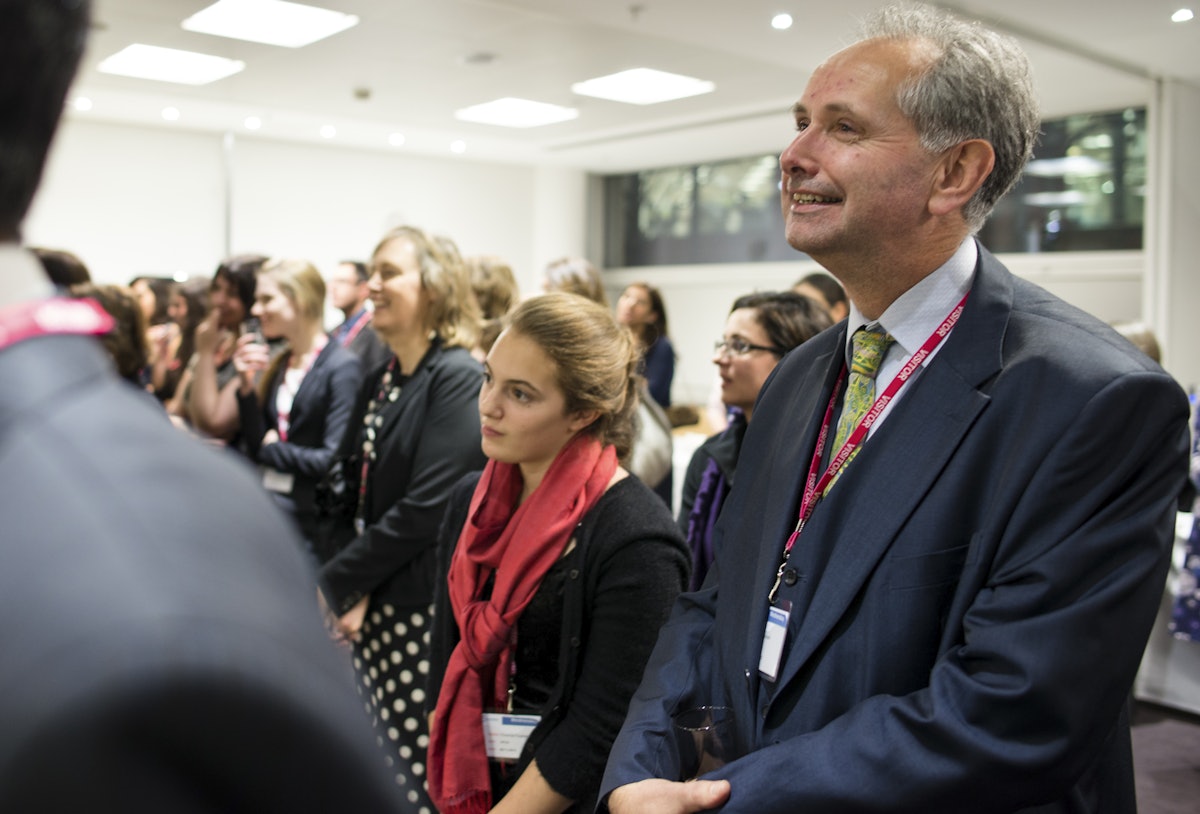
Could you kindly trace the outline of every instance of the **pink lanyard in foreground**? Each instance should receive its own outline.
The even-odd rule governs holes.
[[[969,295],[969,291],[915,353],[908,360],[852,431],[818,479],[821,459],[839,394],[848,373],[844,362],[827,407],[816,443],[802,497],[796,526],[785,543],[784,554],[768,597],[770,604],[774,603],[792,548],[823,494],[899,390],[949,333],[959,319]]]

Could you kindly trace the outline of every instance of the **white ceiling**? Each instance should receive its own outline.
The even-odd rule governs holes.
[[[789,106],[800,94],[809,73],[823,58],[853,39],[856,21],[881,3],[875,0],[800,3],[796,0],[308,0],[312,4],[358,15],[358,26],[299,50],[262,45],[184,31],[179,23],[213,0],[94,0],[95,29],[75,90],[93,101],[90,112],[68,111],[73,117],[238,134],[247,137],[321,142],[320,126],[334,124],[339,144],[386,150],[390,133],[404,133],[404,152],[452,157],[448,144],[458,138],[467,143],[464,159],[570,165],[602,173],[779,150],[790,136]],[[1165,77],[1200,85],[1200,20],[1171,24],[1170,13],[1193,0],[969,0],[946,4],[1017,34],[1032,57],[1045,116],[1113,109],[1149,102],[1154,78]],[[204,52],[246,61],[244,72],[200,88],[104,75],[94,69],[100,60],[135,42]],[[714,93],[652,106],[634,106],[573,95],[569,87],[575,82],[639,65],[715,81]],[[456,121],[454,110],[505,96],[513,96],[579,108],[577,120],[519,131]],[[797,20],[789,31],[773,31],[769,19],[784,10]],[[256,134],[245,130],[242,121],[253,114],[264,122]],[[170,105],[181,111],[179,121],[164,122],[160,111]],[[469,55],[492,54],[486,65],[470,62]]]

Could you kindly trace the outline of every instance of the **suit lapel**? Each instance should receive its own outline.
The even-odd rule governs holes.
[[[793,679],[841,619],[899,533],[990,400],[978,387],[1000,369],[1000,350],[1011,304],[1011,278],[992,256],[983,251],[969,302],[958,325],[941,349],[821,503],[796,545],[832,545],[815,591],[802,619],[792,620],[796,639],[787,646],[778,686]]]

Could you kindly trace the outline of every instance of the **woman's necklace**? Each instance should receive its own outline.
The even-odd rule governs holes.
[[[377,432],[383,423],[382,410],[386,405],[398,401],[403,385],[398,381],[394,381],[397,359],[394,355],[389,362],[380,383],[380,387],[376,394],[368,403],[366,412],[363,419],[364,429],[362,436],[362,461],[358,500],[354,524],[356,533],[360,535],[365,531],[366,523],[365,507],[369,472],[377,457],[375,445]]]

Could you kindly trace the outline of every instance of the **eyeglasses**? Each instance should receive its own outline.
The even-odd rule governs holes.
[[[739,356],[745,355],[753,351],[763,351],[782,356],[783,351],[778,348],[754,344],[736,336],[729,339],[718,340],[714,344],[714,353],[719,356],[729,353]]]

